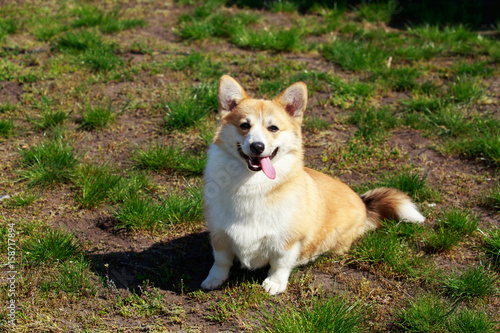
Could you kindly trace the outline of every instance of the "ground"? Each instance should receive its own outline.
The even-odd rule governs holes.
[[[498,26],[469,29],[466,25],[401,27],[391,25],[386,7],[364,5],[335,9],[318,6],[298,11],[293,1],[256,8],[249,2],[193,2],[95,1],[48,1],[39,14],[35,2],[5,3],[0,22],[0,193],[11,197],[0,200],[2,262],[9,262],[13,250],[17,272],[14,297],[10,294],[7,282],[1,289],[2,300],[16,302],[16,325],[10,325],[7,307],[0,314],[1,327],[16,332],[163,332],[278,331],[276,322],[283,314],[312,309],[324,300],[339,295],[355,308],[363,309],[363,318],[355,326],[360,331],[378,332],[393,331],[452,331],[465,313],[475,314],[474,325],[484,319],[486,332],[498,329],[500,302],[498,295],[499,257],[488,243],[498,241],[499,211],[500,46]],[[249,271],[233,266],[229,281],[216,291],[199,290],[213,262],[207,229],[202,215],[201,188],[205,151],[217,124],[215,89],[221,74],[233,75],[252,96],[271,98],[295,81],[304,81],[309,87],[309,102],[303,127],[306,165],[344,181],[360,193],[376,186],[395,186],[410,193],[427,219],[424,225],[407,228],[388,220],[380,230],[359,240],[350,252],[340,256],[328,253],[310,265],[294,269],[286,293],[276,296],[265,295],[260,286],[268,270]],[[427,295],[437,295],[448,313],[427,328],[404,318]],[[30,153],[52,146],[69,147],[74,164],[59,161],[44,168],[44,152],[29,160]],[[465,282],[464,272],[477,268],[484,275],[477,284],[491,280],[492,291],[473,291],[472,282]],[[99,124],[90,122],[90,112],[100,109]],[[461,217],[472,231],[456,230]],[[107,177],[94,193],[100,172]],[[359,46],[337,55],[351,44]],[[184,107],[191,114],[177,116]],[[453,287],[462,281],[466,287]],[[160,152],[155,160],[154,147]]]

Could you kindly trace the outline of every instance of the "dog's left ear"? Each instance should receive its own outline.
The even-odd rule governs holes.
[[[302,82],[298,82],[285,89],[274,101],[282,105],[290,116],[296,118],[301,118],[305,109],[307,105],[307,86]]]

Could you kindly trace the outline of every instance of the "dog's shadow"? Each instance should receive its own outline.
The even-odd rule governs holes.
[[[115,252],[104,254],[91,254],[87,256],[94,271],[101,276],[104,282],[113,287],[138,291],[141,284],[149,283],[160,289],[172,291],[178,293],[184,293],[199,290],[201,283],[206,277],[213,263],[213,258],[208,231],[190,234],[170,241],[157,243],[145,250],[140,252],[133,251]],[[244,281],[252,281],[260,283],[266,278],[268,268],[250,271],[239,268],[239,263],[235,262],[231,270],[228,284]]]

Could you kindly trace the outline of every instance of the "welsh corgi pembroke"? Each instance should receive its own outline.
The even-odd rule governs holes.
[[[377,188],[359,196],[343,182],[314,170],[304,167],[301,126],[307,103],[307,87],[303,82],[294,83],[273,100],[254,99],[248,96],[240,84],[230,76],[225,75],[220,78],[218,90],[220,121],[213,141],[208,150],[208,158],[204,178],[205,183],[204,192],[205,217],[208,224],[215,262],[201,288],[211,290],[217,288],[227,279],[235,256],[245,268],[255,269],[270,265],[268,275],[261,286],[271,295],[285,291],[290,273],[294,267],[311,261],[327,251],[339,253],[347,251],[355,240],[366,231],[378,227],[382,219],[394,218],[419,224],[425,220],[409,197],[401,191],[390,188]]]

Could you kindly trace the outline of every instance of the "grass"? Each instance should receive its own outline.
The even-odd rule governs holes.
[[[107,200],[109,195],[121,180],[121,176],[115,174],[111,168],[107,165],[98,166],[90,165],[84,165],[79,172],[77,183],[79,188],[81,189],[79,194],[75,197],[75,201],[83,208],[91,209],[97,207]]]
[[[71,22],[71,26],[76,28],[87,27],[97,27],[102,33],[106,33],[108,34],[130,29],[136,27],[145,27],[145,21],[141,19],[120,19],[121,13],[117,9],[107,12],[104,11],[95,6],[89,5],[83,6],[75,9],[76,18]]]
[[[489,232],[484,239],[484,249],[487,256],[492,262],[496,267],[500,267],[500,229],[494,229]]]
[[[461,209],[453,209],[446,211],[442,214],[442,218],[435,227],[435,232],[428,234],[428,235],[424,242],[426,244],[427,250],[433,253],[446,252],[452,249],[468,236],[472,234],[477,230],[479,219],[479,217],[473,213],[469,211]]]
[[[82,117],[80,121],[80,128],[85,130],[89,130],[102,129],[107,127],[116,120],[117,112],[112,109],[111,102],[106,105],[87,105],[82,113]]]
[[[192,331],[313,331],[498,332],[498,289],[500,238],[495,224],[498,213],[499,121],[497,112],[500,42],[494,32],[483,33],[471,26],[416,19],[407,27],[402,20],[413,5],[364,0],[351,7],[347,2],[224,0],[180,0],[169,3],[119,0],[106,2],[64,1],[5,3],[0,10],[0,196],[11,196],[0,203],[1,262],[8,263],[15,245],[17,331],[45,331],[56,326],[61,331],[171,330]],[[273,98],[293,82],[304,81],[308,88],[308,105],[302,125],[306,166],[339,178],[360,193],[377,186],[393,186],[410,194],[427,220],[421,224],[382,221],[382,227],[363,236],[344,255],[326,254],[313,263],[293,269],[286,293],[270,297],[260,286],[268,269],[248,271],[235,266],[223,287],[214,293],[198,290],[212,260],[210,243],[203,219],[202,181],[207,148],[213,139],[217,122],[217,82],[223,73],[235,77],[252,97]],[[422,17],[462,15],[463,6],[448,6],[451,10],[418,11]],[[10,331],[8,311],[0,309],[0,331]],[[1,299],[9,300],[9,285],[0,289]],[[475,22],[485,21],[469,13]]]
[[[32,119],[28,119],[33,123],[37,129],[43,130],[52,129],[63,124],[67,120],[69,115],[64,111],[50,111],[48,110],[43,112],[39,118]]]
[[[0,135],[6,137],[8,137],[11,133],[14,127],[14,125],[12,121],[10,120],[0,120]]]
[[[148,196],[140,196],[134,195],[125,199],[118,207],[114,215],[119,222],[116,228],[121,228],[134,231],[140,230],[145,231],[166,230],[173,225],[181,223],[193,223],[202,219],[202,191],[198,188],[188,188],[186,194],[182,195],[177,193],[173,193],[165,199],[161,198],[157,201]]]
[[[60,230],[48,230],[28,240],[22,244],[22,250],[24,254],[24,260],[26,265],[33,266],[54,264],[58,262],[65,262],[78,257],[82,253],[82,249],[74,235]]]
[[[378,47],[371,43],[361,40],[344,40],[338,39],[326,45],[325,45],[323,50],[325,58],[329,61],[338,65],[343,69],[349,71],[375,71],[384,68],[389,58],[389,53],[382,48]]]
[[[428,295],[423,295],[409,301],[407,307],[396,311],[396,324],[406,332],[437,332],[445,329],[446,325],[446,319],[449,314],[450,307],[442,300],[437,296],[430,294]]]
[[[326,297],[313,303],[313,305],[299,310],[290,306],[285,312],[281,309],[276,309],[277,314],[272,315],[266,312],[266,319],[264,329],[268,332],[361,332],[365,318],[364,314],[364,310],[360,302],[350,302],[350,300],[339,296],[334,296],[330,297]]]
[[[457,299],[466,300],[470,300],[480,298],[485,298],[496,295],[497,293],[496,283],[498,279],[493,273],[488,271],[482,266],[478,266],[476,267],[471,267],[466,270],[459,276],[451,275],[444,283],[447,294]]]
[[[36,145],[29,149],[20,150],[21,158],[21,165],[24,169],[20,171],[22,179],[27,180],[29,185],[33,186],[37,185],[46,186],[58,183],[62,183],[70,181],[73,177],[79,159],[75,154],[72,147],[68,144],[59,140],[52,140]]]
[[[180,147],[164,146],[157,144],[145,149],[140,148],[136,152],[133,158],[138,168],[156,171],[168,171],[179,172],[192,175],[200,175],[203,171],[206,161],[206,156],[198,154],[199,155],[188,154],[184,153]]]
[[[202,83],[197,86],[183,91],[181,96],[172,96],[169,101],[165,103],[166,114],[164,118],[164,127],[169,130],[175,129],[180,130],[192,127],[199,123],[204,118],[209,114],[214,112],[218,109],[218,104],[216,94],[216,87],[214,84]]]

